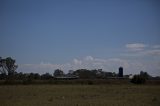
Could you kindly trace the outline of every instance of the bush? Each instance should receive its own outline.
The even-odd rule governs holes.
[[[132,83],[139,84],[144,84],[146,82],[146,78],[140,75],[134,75],[134,76],[131,80]]]

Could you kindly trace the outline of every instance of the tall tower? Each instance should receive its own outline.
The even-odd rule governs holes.
[[[119,67],[119,70],[118,77],[123,77],[123,67]]]

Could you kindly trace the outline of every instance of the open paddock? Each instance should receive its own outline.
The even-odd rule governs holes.
[[[110,85],[59,85],[43,84],[41,85],[1,85],[0,88],[0,106],[159,106],[160,102],[160,85],[138,85],[128,84],[114,85],[108,84]]]

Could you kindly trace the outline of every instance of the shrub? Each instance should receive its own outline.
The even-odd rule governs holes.
[[[131,80],[132,83],[139,84],[144,84],[146,82],[146,78],[140,75],[134,75],[134,76]]]

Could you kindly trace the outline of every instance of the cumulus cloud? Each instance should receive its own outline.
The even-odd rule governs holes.
[[[156,74],[160,74],[160,61],[154,61],[150,60],[146,62],[147,61],[142,60],[140,61],[135,59],[135,60],[124,59],[120,58],[107,58],[109,59],[96,58],[92,56],[86,56],[86,57],[79,59],[74,59],[71,61],[67,63],[61,64],[55,64],[47,62],[42,62],[39,64],[19,64],[19,66],[18,70],[22,72],[28,72],[28,73],[32,72],[36,72],[42,74],[48,72],[53,74],[54,70],[57,69],[61,69],[66,73],[69,71],[67,70],[71,70],[84,69],[82,68],[89,69],[103,69],[103,71],[111,72],[115,72],[118,73],[118,69],[121,65],[124,69],[124,74],[136,74],[140,72],[141,70],[146,71],[150,74],[153,75],[156,73]],[[152,51],[157,53],[154,53],[159,55],[159,51]]]
[[[156,49],[160,49],[160,45],[154,45],[153,48]]]
[[[156,49],[158,50],[149,50],[144,52],[144,54],[154,56],[160,56],[160,50]]]
[[[68,72],[68,70],[72,69],[74,70],[86,68],[84,69],[103,69],[105,71],[111,71],[116,70],[117,72],[118,67],[121,66],[127,67],[128,62],[121,59],[116,58],[112,59],[105,59],[95,58],[91,56],[86,56],[85,58],[79,59],[72,59],[74,60],[68,63],[62,64],[54,64],[47,62],[48,63],[42,62],[39,64],[20,64],[18,70],[24,72],[29,72],[27,73],[33,72],[44,73],[46,72],[53,73],[55,69],[61,69],[66,72]]]
[[[146,47],[148,46],[142,43],[133,43],[131,44],[126,44],[126,48],[131,51],[139,51],[144,50],[145,46]]]
[[[89,61],[93,61],[95,59],[91,56],[87,56],[86,55],[85,60]]]
[[[151,46],[153,45],[148,45],[140,43],[135,43],[131,44],[127,44],[125,45],[128,51],[125,53],[121,55],[128,56],[135,56],[133,57],[140,56],[160,56],[160,45],[155,45]]]
[[[19,64],[18,67],[17,71],[20,72],[31,73],[31,72],[43,74],[47,72],[49,73],[53,73],[55,69],[61,69],[65,71],[69,70],[71,66],[71,64],[70,63],[60,64],[52,64],[48,62],[46,63],[42,62],[39,64]]]
[[[73,61],[75,65],[81,65],[82,63],[82,61],[77,59],[74,59]]]
[[[142,70],[146,71],[150,74],[156,76],[157,74],[160,75],[160,59],[159,61],[160,57],[160,45],[148,45],[140,43],[135,43],[131,44],[126,44],[125,46],[127,49],[127,51],[121,55],[124,56],[125,56],[128,61],[128,70],[133,70],[129,72],[131,72],[134,73],[136,69],[137,70]],[[131,58],[135,60],[129,60],[129,58]],[[120,60],[115,60],[118,61]],[[133,57],[134,55],[134,58]]]

